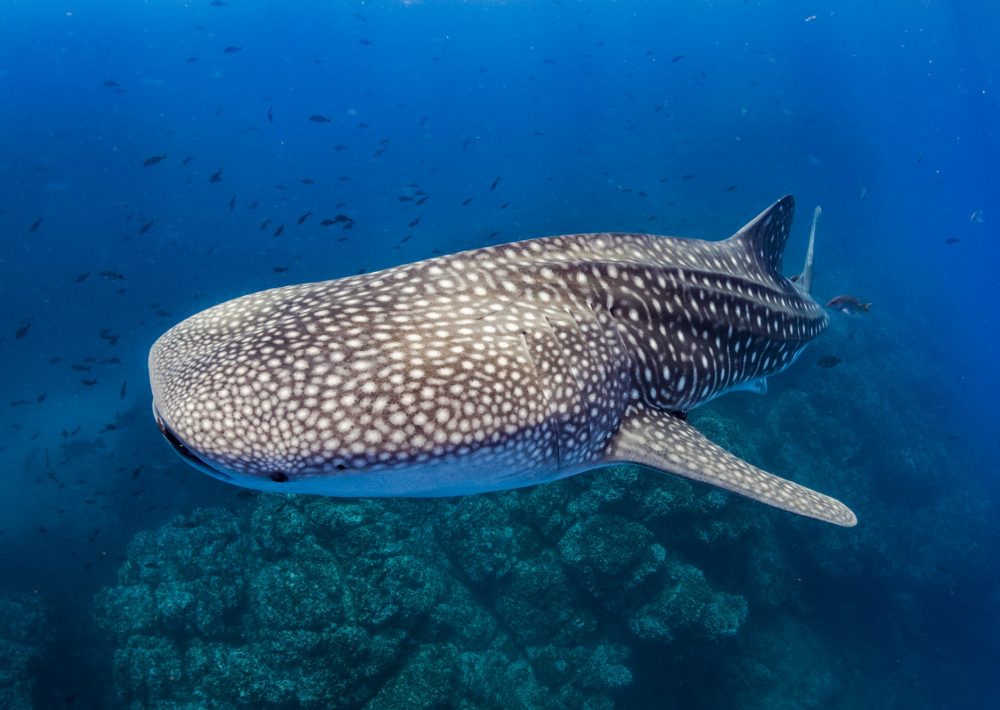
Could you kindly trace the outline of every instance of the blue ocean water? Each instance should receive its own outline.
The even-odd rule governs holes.
[[[993,295],[998,257],[997,37],[1000,9],[993,3],[577,2],[79,2],[9,0],[0,7],[0,459],[6,482],[0,501],[0,705],[7,707],[994,707],[1000,697],[1000,574],[998,570],[997,319]],[[836,529],[674,478],[619,467],[520,492],[431,501],[345,501],[260,495],[220,483],[185,466],[162,440],[151,415],[145,355],[171,324],[220,301],[273,286],[335,278],[464,249],[552,234],[614,230],[722,239],[789,192],[800,206],[785,262],[790,273],[800,264],[813,205],[821,205],[814,293],[822,300],[847,292],[874,304],[862,317],[833,314],[831,327],[764,396],[735,393],[691,413],[703,432],[757,465],[842,498],[859,514],[858,528]]]

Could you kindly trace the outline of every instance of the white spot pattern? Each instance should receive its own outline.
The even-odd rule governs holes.
[[[738,385],[780,371],[827,325],[825,311],[777,272],[792,214],[792,198],[784,198],[729,240],[714,242],[622,233],[564,235],[481,249],[339,280],[285,287],[237,298],[193,316],[165,333],[150,350],[150,373],[156,412],[168,434],[211,472],[252,487],[343,495],[445,495],[526,485],[577,473],[607,461],[607,450],[630,406],[683,412]]]

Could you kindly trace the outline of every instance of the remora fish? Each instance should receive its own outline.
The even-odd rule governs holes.
[[[201,471],[235,484],[261,490],[341,496],[449,496],[520,487],[559,479],[612,463],[630,462],[711,484],[789,511],[844,526],[856,525],[856,516],[839,501],[758,469],[711,442],[685,421],[685,412],[732,389],[762,389],[763,378],[786,368],[829,323],[824,311],[810,296],[815,219],[804,271],[795,283],[778,273],[795,203],[785,196],[727,240],[716,242],[626,233],[575,234],[536,239],[443,256],[374,273],[253,293],[206,310],[173,327],[154,344],[148,357],[155,414],[160,430],[182,456]]]

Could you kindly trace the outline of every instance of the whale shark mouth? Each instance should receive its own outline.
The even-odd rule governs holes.
[[[192,450],[188,445],[184,443],[164,421],[154,403],[153,410],[154,416],[160,432],[173,448],[177,454],[189,464],[202,472],[225,481],[233,481],[232,476],[215,467],[207,462]]]

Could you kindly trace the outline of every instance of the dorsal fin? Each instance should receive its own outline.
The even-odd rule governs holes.
[[[781,268],[783,253],[790,231],[791,223],[794,212],[794,198],[788,194],[777,201],[748,223],[729,239],[744,245],[751,257],[764,270],[770,273],[779,273]]]

